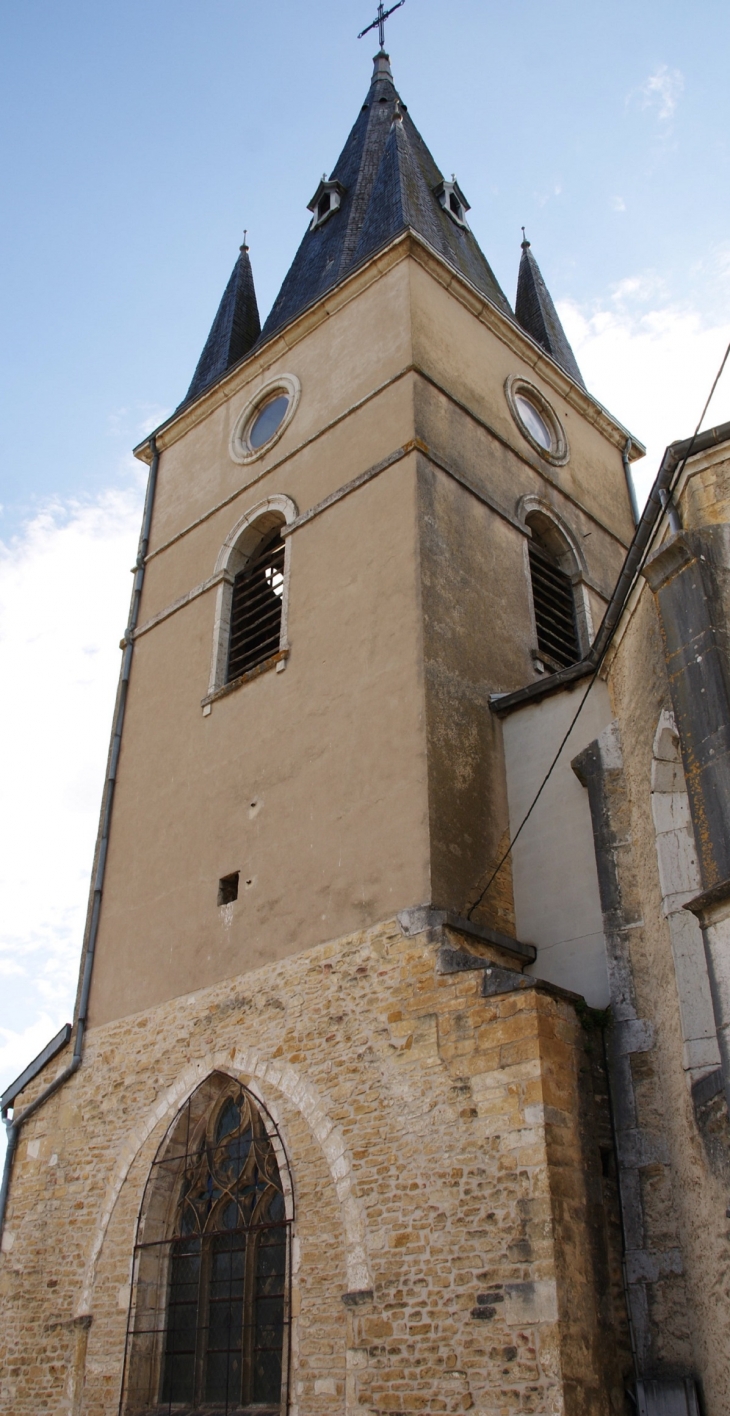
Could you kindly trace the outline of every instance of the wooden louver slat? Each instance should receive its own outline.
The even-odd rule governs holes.
[[[528,545],[538,645],[538,650],[562,668],[578,661],[580,657],[580,647],[577,632],[573,586],[570,578],[534,540]]]
[[[278,652],[280,645],[285,547],[278,530],[236,577],[233,584],[227,677],[227,682],[231,682]]]

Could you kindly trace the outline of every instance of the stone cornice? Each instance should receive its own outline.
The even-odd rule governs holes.
[[[173,414],[154,434],[160,452],[170,447],[254,378],[264,372],[312,331],[404,260],[411,257],[540,376],[543,381],[603,434],[613,445],[622,450],[631,436],[630,460],[644,456],[645,449],[602,405],[569,377],[536,342],[455,270],[417,233],[407,230],[261,346],[251,353],[193,402]],[[148,464],[151,460],[151,435],[134,449],[135,456]]]

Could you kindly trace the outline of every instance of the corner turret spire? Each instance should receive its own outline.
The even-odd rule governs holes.
[[[244,235],[244,241],[218,310],[186,396],[183,402],[187,404],[248,353],[260,335],[261,328],[248,247]]]
[[[310,204],[312,220],[264,326],[262,338],[268,338],[406,229],[412,229],[424,238],[444,259],[512,319],[512,311],[466,220],[468,204],[456,181],[446,182],[396,90],[388,56],[382,49],[375,56],[371,85],[360,113],[328,181],[322,180]]]
[[[537,263],[532,253],[523,227],[522,255],[520,264],[515,309],[515,316],[520,325],[581,387],[585,387],[577,362]]]

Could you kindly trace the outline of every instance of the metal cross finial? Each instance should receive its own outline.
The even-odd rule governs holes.
[[[384,9],[383,0],[379,0],[377,18],[358,35],[358,39],[363,37],[372,30],[377,28],[379,32],[380,49],[383,50],[385,41],[385,23],[388,17],[405,3],[405,0],[399,0],[387,10]]]

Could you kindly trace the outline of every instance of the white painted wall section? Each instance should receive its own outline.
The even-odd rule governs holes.
[[[588,795],[571,768],[571,761],[611,723],[611,716],[607,688],[599,679],[593,687],[554,771],[512,853],[517,937],[538,947],[537,960],[528,972],[584,996],[590,1006],[603,1008],[609,1005],[609,990],[604,933]],[[587,688],[585,680],[573,688],[511,713],[503,723],[511,835],[515,833],[532,803]]]

